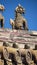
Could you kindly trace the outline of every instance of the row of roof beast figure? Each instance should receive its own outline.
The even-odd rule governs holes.
[[[12,29],[16,29],[19,30],[17,29],[24,30],[28,30],[27,22],[26,19],[21,15],[25,13],[25,10],[20,4],[16,7],[15,12],[15,19],[13,20],[14,19],[10,19],[10,23],[12,27]],[[0,20],[1,28],[4,28],[4,20],[3,22],[4,18],[0,13]],[[0,5],[0,11],[4,11],[4,9],[5,9],[3,5]]]

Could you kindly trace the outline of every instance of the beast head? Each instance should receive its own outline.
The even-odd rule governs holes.
[[[25,12],[25,10],[20,4],[16,7],[15,12],[17,13],[24,14]]]

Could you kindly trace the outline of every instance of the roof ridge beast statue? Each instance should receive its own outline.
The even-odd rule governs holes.
[[[0,13],[0,22],[1,28],[4,28],[4,18],[2,14],[3,13]],[[0,5],[0,12],[2,12],[4,12],[5,8],[1,3]]]
[[[10,19],[10,24],[11,24],[13,29],[17,29],[18,30],[19,29],[24,30],[28,30],[27,23],[26,19],[21,15],[25,13],[24,11],[25,11],[23,7],[19,4],[16,8],[15,11],[15,20]]]

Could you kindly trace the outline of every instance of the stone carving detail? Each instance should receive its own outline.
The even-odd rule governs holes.
[[[24,14],[24,9],[20,4],[16,7],[15,12],[15,20],[10,19],[10,24],[11,24],[13,29],[18,29],[16,30],[20,29],[23,30],[21,29],[26,30],[28,30],[27,23],[26,19],[21,15]]]

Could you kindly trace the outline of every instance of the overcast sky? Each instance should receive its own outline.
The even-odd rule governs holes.
[[[14,11],[17,5],[20,4],[26,9],[26,14],[25,12],[24,16],[27,20],[29,30],[37,30],[37,0],[0,0],[0,4],[3,4],[5,8],[5,11],[3,12],[0,12],[1,13],[3,14],[1,15],[3,15],[5,19],[4,26],[6,28],[11,28],[10,21],[9,23],[10,18],[14,19],[15,17],[15,11]]]

